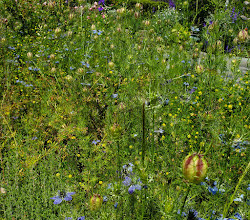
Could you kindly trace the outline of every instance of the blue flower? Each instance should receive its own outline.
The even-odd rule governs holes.
[[[128,190],[129,194],[132,194],[135,190],[136,189],[134,185],[131,185]]]
[[[164,104],[164,106],[169,104],[169,99],[166,99],[163,104]]]
[[[118,96],[118,94],[112,94],[111,97],[113,98],[117,98]]]
[[[250,190],[250,184],[248,184],[248,186],[247,190]]]
[[[236,198],[232,201],[239,202],[243,202],[244,196],[244,194],[241,194],[239,198]]]
[[[108,201],[108,197],[106,196],[103,197],[103,202],[107,202]]]
[[[208,189],[208,191],[214,195],[218,192],[218,188],[216,186],[212,187],[209,186]]]
[[[98,140],[94,141],[96,140],[92,141],[92,143],[96,145],[100,142],[102,141]]]
[[[171,0],[169,0],[169,7],[171,8],[175,8],[175,3]]]
[[[65,191],[58,191],[58,196],[56,196],[49,199],[53,199],[54,200],[54,204],[60,204],[63,200],[67,201],[71,201],[72,199],[72,195],[76,194],[74,193],[76,192],[70,192],[66,193]]]
[[[123,165],[123,171],[127,172],[125,171],[127,171],[131,173],[132,173],[133,169],[133,165],[134,166],[132,163],[128,163],[128,164]]]
[[[72,220],[72,218],[70,217],[65,217],[65,220]]]
[[[140,184],[136,184],[135,187],[136,190],[141,190],[141,188],[142,188]]]
[[[118,204],[119,203],[115,203],[114,206],[114,208],[117,208]]]
[[[242,220],[242,219],[241,215],[237,212],[234,216],[240,220]]]
[[[132,181],[130,177],[126,176],[125,177],[125,181],[124,179],[123,183],[125,186],[130,186]]]
[[[80,216],[82,217],[78,217],[77,220],[85,220],[85,216]]]

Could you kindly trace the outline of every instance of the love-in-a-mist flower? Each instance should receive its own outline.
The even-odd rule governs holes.
[[[208,164],[206,160],[203,156],[203,155],[196,153],[194,153],[189,155],[184,159],[183,164],[183,173],[185,177],[189,182],[193,183],[198,184],[201,182],[202,182],[206,175],[208,168]]]
[[[76,194],[74,193],[76,192],[70,192],[66,193],[65,191],[58,191],[58,196],[56,196],[49,199],[53,199],[54,200],[54,204],[60,204],[63,200],[67,201],[71,201],[72,199],[72,195]]]

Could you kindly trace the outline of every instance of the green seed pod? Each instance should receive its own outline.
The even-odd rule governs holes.
[[[206,160],[202,155],[195,153],[189,155],[184,159],[183,164],[183,172],[185,177],[189,182],[193,183],[198,184],[201,182],[202,182],[206,175],[208,168],[208,164]]]
[[[102,199],[101,195],[97,194],[94,194],[90,199],[90,209],[93,211],[99,209],[101,206],[103,201],[103,197]]]

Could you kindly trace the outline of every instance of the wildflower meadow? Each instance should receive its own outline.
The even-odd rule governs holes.
[[[128,219],[204,220],[249,220],[250,208],[249,111],[249,22],[250,2],[237,0],[126,0],[101,0],[96,2],[89,0],[21,0],[0,0],[0,220],[115,220]]]

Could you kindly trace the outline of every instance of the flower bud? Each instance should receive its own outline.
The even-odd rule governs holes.
[[[135,18],[138,18],[140,16],[139,12],[135,12],[134,14]]]
[[[142,4],[138,3],[136,3],[135,8],[139,10],[143,8]]]
[[[112,68],[116,65],[111,61],[108,63],[108,65],[111,69]]]
[[[92,211],[95,210],[99,209],[101,207],[103,200],[103,198],[98,194],[94,194],[90,199],[90,208]]]
[[[204,70],[203,66],[201,65],[197,65],[195,68],[195,70],[197,74],[201,74]]]
[[[28,52],[27,55],[28,58],[32,58],[33,54],[30,52]]]
[[[120,135],[122,131],[122,129],[120,125],[115,123],[113,126],[111,126],[110,130],[112,135],[113,135],[114,138],[118,138]]]
[[[147,21],[144,21],[145,26],[149,26],[150,25],[150,21],[149,20],[145,20]]]
[[[183,172],[185,177],[189,182],[193,183],[198,184],[201,182],[202,182],[206,175],[208,168],[208,164],[203,155],[197,154],[198,153],[194,153],[189,155],[184,159],[183,164]]]
[[[238,33],[238,37],[239,41],[243,42],[247,40],[248,38],[248,31],[244,29],[242,30]]]
[[[55,34],[58,34],[62,31],[61,30],[58,26],[55,30]]]

